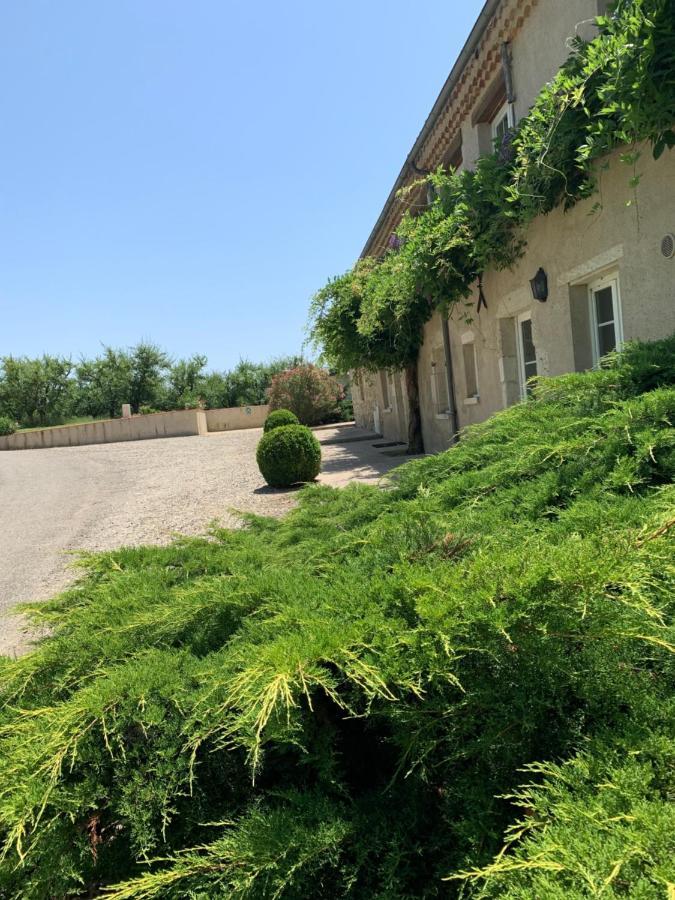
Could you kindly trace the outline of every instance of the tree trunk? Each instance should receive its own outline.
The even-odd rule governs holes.
[[[405,367],[405,380],[409,411],[408,432],[408,445],[407,454],[412,455],[424,453],[424,448],[421,421],[417,360]]]

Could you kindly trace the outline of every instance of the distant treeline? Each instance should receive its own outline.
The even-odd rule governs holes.
[[[0,359],[0,415],[7,416],[24,427],[54,425],[78,417],[116,417],[121,415],[122,404],[130,402],[133,412],[202,406],[214,408],[266,403],[266,393],[273,376],[302,362],[300,357],[279,357],[263,364],[242,360],[230,371],[206,371],[207,357],[197,354],[185,359],[174,360],[158,346],[143,341],[129,349],[104,348],[98,357],[74,362],[69,358],[46,355],[36,358],[5,356]]]

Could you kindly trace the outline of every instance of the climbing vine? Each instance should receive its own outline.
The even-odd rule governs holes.
[[[511,267],[524,251],[527,227],[536,217],[562,205],[566,209],[597,191],[599,159],[623,145],[622,160],[632,166],[631,186],[635,187],[640,179],[634,168],[640,155],[639,144],[650,143],[655,159],[675,145],[675,0],[618,0],[611,15],[598,19],[601,34],[592,42],[575,41],[570,57],[550,84],[544,87],[528,114],[492,154],[479,159],[474,170],[457,173],[440,169],[426,178],[436,198],[420,216],[404,215],[393,245],[381,259],[361,259],[349,272],[328,282],[315,296],[310,310],[310,334],[331,362],[341,368],[402,369],[415,364],[423,336],[423,326],[437,309],[445,313],[470,295],[479,275],[489,268],[500,269]]]

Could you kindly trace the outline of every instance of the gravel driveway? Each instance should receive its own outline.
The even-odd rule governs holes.
[[[262,431],[255,429],[190,437],[0,453],[0,654],[16,654],[27,646],[23,622],[8,611],[18,602],[48,598],[67,585],[74,577],[67,550],[106,550],[125,545],[167,542],[173,533],[198,534],[214,519],[233,526],[237,521],[229,510],[236,509],[274,515],[283,514],[295,501],[295,492],[273,491],[266,487],[255,464],[255,448]],[[339,485],[354,479],[374,482],[403,459],[387,457],[372,446],[374,440],[357,440],[365,435],[350,425],[318,430],[320,441],[347,440],[338,444],[324,444],[322,482]]]

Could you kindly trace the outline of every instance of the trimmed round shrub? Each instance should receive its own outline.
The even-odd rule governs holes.
[[[0,436],[6,436],[14,434],[16,430],[16,426],[12,419],[6,416],[0,416]]]
[[[309,428],[298,424],[291,424],[277,427],[263,435],[258,445],[256,456],[259,468],[267,483],[273,487],[288,487],[295,484],[314,480],[319,473],[321,465],[321,449],[318,441]]]
[[[272,430],[279,427],[289,425],[295,425],[300,424],[296,415],[288,409],[278,409],[272,411],[265,420],[264,427],[264,432],[267,433]]]

